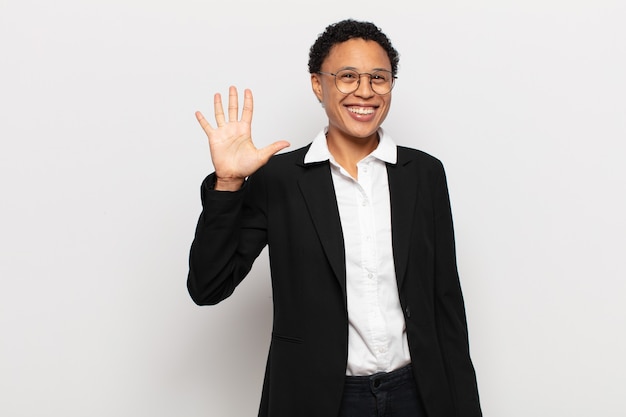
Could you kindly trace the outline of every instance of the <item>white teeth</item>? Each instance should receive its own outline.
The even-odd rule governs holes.
[[[363,115],[368,115],[374,113],[374,109],[370,108],[365,108],[349,107],[348,110],[356,114]]]

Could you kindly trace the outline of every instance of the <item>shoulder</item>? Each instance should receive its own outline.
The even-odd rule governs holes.
[[[423,151],[417,149],[401,146],[397,146],[398,154],[398,158],[397,165],[404,166],[414,164],[416,169],[431,171],[431,170],[438,171],[443,171],[443,164],[440,159]]]
[[[256,182],[265,180],[274,181],[284,181],[289,178],[296,178],[305,170],[304,163],[304,158],[309,147],[309,144],[307,146],[290,151],[277,154],[271,157],[267,163],[251,176],[251,178],[256,178]]]
[[[293,150],[285,152],[275,155],[269,160],[268,165],[277,165],[281,166],[285,165],[294,164],[300,165],[303,164],[304,158],[310,146],[310,144],[303,147]]]
[[[265,166],[262,167],[259,171],[265,174],[280,174],[284,175],[288,173],[292,173],[304,169],[304,158],[308,150],[310,145],[308,145],[297,149],[285,152],[272,156]]]

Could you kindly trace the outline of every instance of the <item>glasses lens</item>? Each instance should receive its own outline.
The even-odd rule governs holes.
[[[335,74],[335,82],[337,87],[339,91],[345,94],[349,94],[355,91],[358,87],[360,78],[358,73],[354,71],[350,70],[342,70]]]
[[[393,87],[395,79],[390,71],[376,71],[371,74],[370,82],[373,90],[376,94],[383,95],[389,93]]]

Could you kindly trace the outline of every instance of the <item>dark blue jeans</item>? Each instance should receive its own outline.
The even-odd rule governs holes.
[[[387,373],[380,373],[369,376],[347,376],[345,382],[344,393],[339,417],[427,417],[418,393],[410,364],[400,369]]]

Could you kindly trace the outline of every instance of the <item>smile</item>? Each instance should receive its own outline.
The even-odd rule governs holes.
[[[370,107],[348,107],[348,111],[349,111],[356,114],[363,115],[367,115],[372,114],[374,113],[374,109]]]

